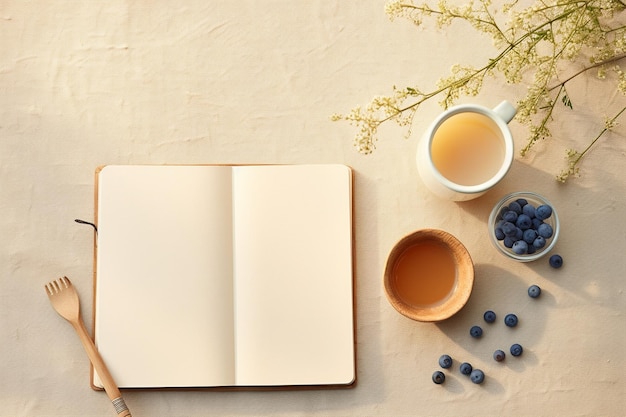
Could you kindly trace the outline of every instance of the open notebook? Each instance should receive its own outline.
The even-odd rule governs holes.
[[[277,387],[318,385],[351,385],[355,379],[352,246],[352,172],[344,165],[203,166],[106,166],[96,172],[96,221],[98,226],[94,298],[94,333],[96,345],[117,384],[122,388],[189,387]],[[98,376],[92,372],[92,387],[101,387]]]

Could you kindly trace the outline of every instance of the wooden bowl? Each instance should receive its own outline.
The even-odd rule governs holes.
[[[441,230],[431,229],[423,229],[410,234],[401,239],[392,249],[387,260],[384,276],[384,285],[387,298],[393,307],[401,314],[416,321],[429,322],[441,321],[450,317],[459,311],[466,303],[470,296],[474,281],[474,266],[469,253],[462,243],[451,234]]]

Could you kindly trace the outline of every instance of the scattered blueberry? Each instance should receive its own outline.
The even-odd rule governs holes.
[[[523,351],[523,349],[521,345],[516,343],[517,344],[513,344],[510,349],[510,353],[514,356],[516,356],[516,357],[521,355]]]
[[[500,362],[504,361],[506,354],[505,356],[505,352],[499,349],[495,351],[494,350],[493,356],[494,360],[498,362]]]
[[[460,365],[460,372],[464,375],[469,375],[471,374],[473,369],[472,365],[466,362],[465,362]]]
[[[548,218],[552,215],[552,208],[548,205],[541,205],[536,208],[535,213],[536,218],[541,219],[539,220],[544,220]]]
[[[541,289],[539,286],[535,285],[531,285],[528,289],[528,294],[531,298],[535,298],[539,297],[541,293]]]
[[[445,380],[445,375],[443,372],[439,371],[435,371],[432,375],[432,381],[436,384],[442,384]]]
[[[489,310],[484,313],[484,320],[488,323],[492,323],[496,321],[496,313],[493,311]]]
[[[452,359],[449,355],[445,354],[439,358],[439,364],[442,368],[446,369],[451,367],[452,365]]]
[[[481,327],[476,325],[474,326],[472,326],[470,330],[470,335],[475,338],[478,338],[482,336],[483,331]]]
[[[549,258],[549,263],[551,267],[555,268],[559,268],[562,266],[563,262],[563,260],[561,256],[557,254],[553,255]]]
[[[511,313],[506,315],[504,321],[507,327],[515,327],[518,323],[518,317],[514,314]]]
[[[476,384],[480,384],[484,381],[485,377],[484,372],[479,369],[475,369],[471,371],[470,377],[471,381]]]

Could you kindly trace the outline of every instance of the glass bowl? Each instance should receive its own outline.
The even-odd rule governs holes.
[[[524,191],[509,194],[502,198],[492,209],[488,222],[488,231],[490,239],[498,251],[511,258],[521,262],[528,262],[536,260],[549,253],[558,240],[560,228],[559,219],[556,209],[544,196],[531,192]],[[511,217],[504,215],[508,211],[512,211],[509,206],[515,202],[523,207],[524,201],[536,208],[543,205],[549,206],[552,210],[551,215],[544,219],[540,220],[536,217],[530,216],[533,223],[530,227],[526,227],[523,221],[511,221]],[[540,223],[550,226],[542,226],[540,235],[544,235],[545,244],[541,247],[541,241],[536,242],[532,239],[532,232],[528,232],[528,236],[519,237],[520,230],[533,230],[537,233]],[[517,230],[515,236],[509,228],[509,237],[503,237],[502,225],[507,220],[515,225]],[[527,215],[534,210],[527,209],[521,213]],[[525,242],[528,249],[523,251]],[[547,237],[549,233],[550,228],[553,232]],[[521,239],[524,243],[518,242]]]

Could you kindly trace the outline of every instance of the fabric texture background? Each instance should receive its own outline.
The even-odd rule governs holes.
[[[113,409],[105,394],[90,390],[88,360],[73,329],[53,311],[44,292],[44,283],[66,274],[79,289],[84,320],[91,322],[93,236],[90,227],[74,223],[74,218],[93,220],[94,169],[103,164],[295,163],[344,163],[355,169],[355,269],[358,382],[354,389],[268,392],[125,391],[125,401],[135,416],[375,416],[626,415],[626,361],[625,280],[626,147],[624,123],[598,142],[581,167],[583,176],[562,186],[553,177],[563,168],[566,148],[582,149],[602,129],[603,119],[616,113],[625,101],[612,84],[586,75],[567,86],[575,111],[561,112],[552,125],[554,135],[523,158],[517,155],[511,172],[496,188],[480,198],[462,204],[441,200],[429,193],[418,178],[414,153],[420,134],[441,110],[436,100],[424,104],[416,116],[410,138],[392,124],[382,128],[375,153],[364,157],[352,146],[353,126],[330,121],[330,115],[368,102],[375,94],[388,94],[393,86],[432,86],[455,63],[478,64],[494,54],[490,41],[462,24],[445,33],[429,25],[419,30],[406,21],[389,22],[381,1],[188,1],[180,2],[125,0],[101,2],[4,0],[0,4],[0,330],[0,416],[113,416]],[[466,308],[440,325],[413,322],[394,311],[383,293],[382,276],[387,255],[396,241],[416,229],[444,228],[467,246],[476,266],[476,285]],[[517,263],[498,254],[488,240],[486,222],[491,208],[506,192],[530,190],[551,198],[561,218],[561,236],[555,250],[564,257],[563,269],[550,269],[546,259],[529,264]],[[498,78],[491,80],[479,96],[459,100],[494,107],[503,99],[514,102],[524,96],[525,85],[508,85]],[[480,341],[469,337],[469,329],[491,308],[502,318],[510,311],[519,314],[520,326],[511,330],[500,322],[483,326],[485,334]],[[430,381],[440,355],[446,353],[456,361],[445,385],[437,386]],[[456,370],[464,360],[484,370],[488,378],[481,387],[473,384]],[[495,349],[507,350],[513,342],[524,345],[524,356],[497,363],[490,358]],[[514,120],[510,125],[518,148],[523,147],[528,130]],[[540,284],[544,294],[535,301],[525,294],[530,284]]]

